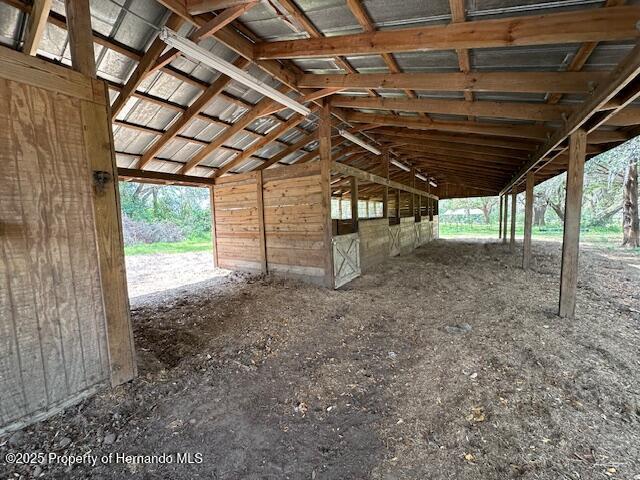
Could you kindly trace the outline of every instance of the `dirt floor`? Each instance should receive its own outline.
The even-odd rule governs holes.
[[[218,269],[213,266],[212,251],[199,252],[172,254],[135,255],[126,257],[126,265],[129,296],[133,298],[154,293],[163,292],[168,289],[183,287],[188,291],[191,285],[209,280],[221,279],[229,274],[228,270]],[[210,284],[217,283],[211,280]]]
[[[520,257],[498,242],[438,241],[425,246],[408,256],[393,258],[339,291],[235,274],[175,291],[133,300],[133,317],[141,377],[127,385],[103,393],[47,421],[0,440],[0,456],[17,451],[105,455],[118,451],[128,454],[201,453],[202,463],[139,464],[55,465],[8,467],[0,462],[0,478],[22,478],[43,472],[48,478],[297,479],[640,479],[640,299],[638,257],[622,257],[619,252],[582,251],[577,320],[562,320],[556,316],[560,244],[536,242],[534,270],[526,273],[519,268]]]

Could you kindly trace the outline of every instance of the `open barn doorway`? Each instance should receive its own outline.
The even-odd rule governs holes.
[[[129,297],[134,299],[148,295],[152,295],[226,277],[230,271],[214,267],[211,231],[211,205],[209,188],[122,181],[120,187],[122,218]]]

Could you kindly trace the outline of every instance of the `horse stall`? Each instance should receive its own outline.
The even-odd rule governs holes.
[[[437,237],[437,197],[424,191],[341,164],[332,164],[332,173],[339,178],[347,178],[357,190],[357,178],[363,179],[384,192],[382,201],[390,200],[383,209],[387,216],[380,218],[358,219],[357,203],[352,203],[352,217],[348,220],[331,218],[328,182],[321,174],[320,162],[310,162],[304,164],[272,168],[217,178],[212,190],[212,201],[214,244],[214,259],[217,266],[234,270],[268,273],[338,289],[360,275],[363,271],[391,256],[408,253]],[[389,188],[395,189],[395,200],[386,194]],[[389,211],[395,211],[395,217],[389,217]]]

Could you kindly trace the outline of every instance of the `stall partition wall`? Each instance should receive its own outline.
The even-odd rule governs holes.
[[[0,433],[43,418],[89,395],[104,385],[122,383],[136,375],[130,325],[116,177],[108,109],[106,84],[69,70],[5,48],[0,48],[0,183]]]
[[[218,178],[213,188],[214,240],[216,262],[219,267],[239,270],[262,271],[323,285],[326,281],[326,257],[331,254],[331,245],[327,245],[328,201],[324,201],[319,162],[315,162],[229,176]]]

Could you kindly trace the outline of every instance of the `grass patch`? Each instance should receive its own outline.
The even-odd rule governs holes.
[[[441,238],[497,238],[498,234],[498,224],[454,224],[440,223],[439,228]],[[580,238],[582,243],[590,244],[609,249],[619,248],[621,244],[623,235],[621,229],[616,227],[586,227],[581,230]],[[561,241],[563,236],[562,226],[556,225],[541,227],[533,227],[532,234],[532,238],[544,239]],[[523,235],[523,227],[521,224],[516,226],[516,238],[521,239]],[[640,254],[640,249],[628,249],[630,253]],[[510,232],[510,226],[508,225],[507,231]]]
[[[125,255],[140,255],[157,254],[180,253],[188,253],[193,252],[208,251],[212,250],[212,242],[210,238],[199,238],[195,239],[190,239],[179,242],[162,242],[147,244],[141,244],[126,246],[125,249]]]

